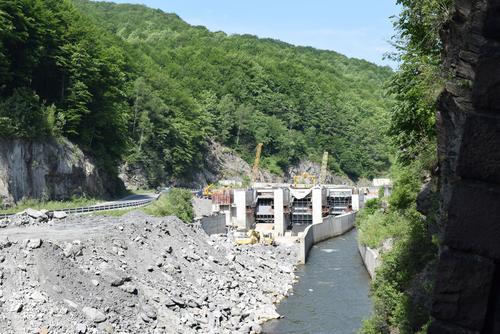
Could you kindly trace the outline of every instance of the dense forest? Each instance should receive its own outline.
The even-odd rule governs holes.
[[[65,136],[96,156],[105,167],[112,170],[122,161],[144,167],[152,186],[173,178],[187,175],[202,167],[207,138],[211,138],[233,149],[248,161],[252,161],[256,143],[264,143],[263,166],[278,175],[301,159],[319,160],[324,149],[331,153],[330,168],[333,172],[354,178],[369,177],[386,173],[390,165],[390,154],[388,150],[387,119],[392,100],[384,95],[384,85],[393,76],[392,69],[377,66],[362,60],[351,59],[334,52],[294,46],[278,41],[246,35],[228,35],[189,25],[175,15],[137,5],[121,5],[83,0],[5,0],[0,3],[0,136],[10,138],[37,138]]]
[[[382,253],[382,264],[372,285],[372,295],[374,302],[374,316],[364,324],[362,334],[382,334],[399,333],[403,334],[426,333],[430,318],[431,296],[438,252],[439,238],[438,233],[439,229],[438,170],[436,126],[437,100],[443,88],[448,73],[442,65],[442,46],[440,34],[444,24],[448,21],[452,0],[398,0],[403,9],[395,21],[396,32],[395,43],[397,50],[394,56],[401,66],[389,84],[389,89],[395,101],[390,113],[389,133],[393,146],[398,147],[395,153],[396,161],[391,172],[395,184],[391,196],[370,202],[357,218],[361,242],[372,248],[382,249],[382,245],[389,240],[393,246],[391,250]]]

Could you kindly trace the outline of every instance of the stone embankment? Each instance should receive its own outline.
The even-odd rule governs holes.
[[[0,243],[0,333],[260,333],[260,323],[278,316],[274,305],[288,294],[295,278],[294,268],[297,256],[295,248],[258,245],[237,247],[228,237],[220,235],[207,236],[199,227],[186,225],[175,217],[153,218],[137,211],[120,218],[92,216],[68,217],[63,221],[41,222],[15,227],[9,226],[1,230]]]

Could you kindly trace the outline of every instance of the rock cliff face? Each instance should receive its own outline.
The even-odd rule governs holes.
[[[197,187],[219,181],[219,180],[228,179],[239,181],[250,178],[252,174],[252,167],[243,159],[230,149],[214,141],[209,141],[203,169],[199,172],[193,175],[190,185]],[[283,182],[281,177],[274,175],[267,171],[261,169],[259,172],[259,179],[263,182]]]
[[[432,313],[434,319],[429,329],[430,334],[465,333],[500,333],[500,103],[500,22],[500,0],[456,0],[453,18],[443,35],[446,68],[451,69],[451,78],[440,100],[439,113],[439,151],[441,171],[441,200],[443,241],[435,286]]]
[[[298,164],[289,168],[285,175],[285,181],[292,184],[294,176],[300,175],[305,172],[318,177],[321,173],[321,164],[308,160],[304,160]],[[344,185],[353,186],[354,182],[345,176],[340,176],[332,174],[330,171],[327,171],[325,183],[329,184]]]
[[[9,140],[0,139],[0,197],[4,205],[13,203],[25,198],[32,198],[52,200],[60,200],[67,199],[73,196],[85,196],[99,197],[113,191],[109,186],[117,183],[105,181],[93,162],[77,147],[68,141],[63,139],[58,141],[52,140],[37,141]]]
[[[252,174],[252,166],[235,153],[233,150],[214,141],[209,140],[207,144],[207,149],[204,159],[203,166],[197,171],[186,177],[177,179],[168,180],[164,180],[164,184],[193,188],[199,188],[218,181],[228,179],[242,182],[251,178]],[[303,160],[298,164],[289,168],[283,175],[276,175],[262,168],[259,171],[259,182],[280,183],[292,183],[294,175],[300,175],[305,172],[316,176],[320,176],[321,164],[307,160]],[[147,172],[140,166],[134,166],[125,164],[121,166],[119,176],[128,188],[147,188],[152,186],[148,183]],[[350,186],[354,184],[348,177],[342,176],[337,176],[327,171],[326,183],[333,184],[349,185]]]

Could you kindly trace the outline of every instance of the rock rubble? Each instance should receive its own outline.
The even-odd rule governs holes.
[[[0,219],[0,228],[5,228],[11,226],[37,226],[41,225],[52,224],[59,220],[64,219],[68,217],[67,213],[63,211],[58,211],[50,212],[46,210],[36,210],[29,208],[12,216],[8,218]]]
[[[0,333],[80,333],[261,333],[261,322],[279,317],[275,305],[289,293],[295,278],[294,267],[297,256],[295,248],[258,245],[248,246],[235,246],[230,237],[221,235],[207,236],[199,227],[186,225],[174,217],[154,218],[135,212],[120,218],[104,218],[114,222],[101,233],[88,237],[83,234],[71,240],[55,238],[31,238],[22,242],[0,237],[0,293]],[[68,217],[79,221],[80,226],[95,226],[99,217]]]

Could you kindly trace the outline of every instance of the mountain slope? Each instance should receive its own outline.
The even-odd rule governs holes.
[[[260,39],[250,35],[232,36],[189,25],[177,16],[137,5],[120,5],[82,0],[0,0],[0,138],[32,141],[68,138],[96,160],[98,166],[116,174],[118,165],[124,161],[133,169],[142,170],[149,186],[164,184],[189,184],[210,169],[209,143],[215,142],[228,147],[248,163],[252,163],[256,144],[264,143],[262,167],[277,175],[282,175],[302,161],[320,162],[324,149],[330,152],[330,168],[333,173],[354,178],[374,176],[386,172],[389,166],[385,125],[391,100],[383,96],[383,85],[392,75],[392,71],[361,60],[351,59],[334,52],[294,46],[276,40]]]
[[[390,101],[383,96],[382,85],[392,74],[391,69],[379,67],[362,60],[351,59],[334,52],[294,46],[278,41],[246,35],[227,35],[221,32],[210,32],[206,28],[191,26],[175,15],[137,5],[120,5],[109,3],[74,0],[78,9],[106,31],[113,33],[134,50],[139,70],[138,79],[144,90],[155,91],[167,108],[180,116],[194,111],[192,117],[202,121],[195,130],[237,150],[248,162],[252,159],[255,145],[259,142],[264,142],[264,166],[279,174],[289,166],[307,158],[319,160],[324,149],[332,152],[331,169],[336,172],[346,172],[350,177],[372,176],[387,170],[389,163],[384,133],[386,114]],[[146,148],[154,144],[143,135],[142,140]],[[141,89],[136,89],[137,96],[141,95]],[[144,108],[136,104],[140,113]],[[141,136],[137,135],[136,141],[141,141]]]

